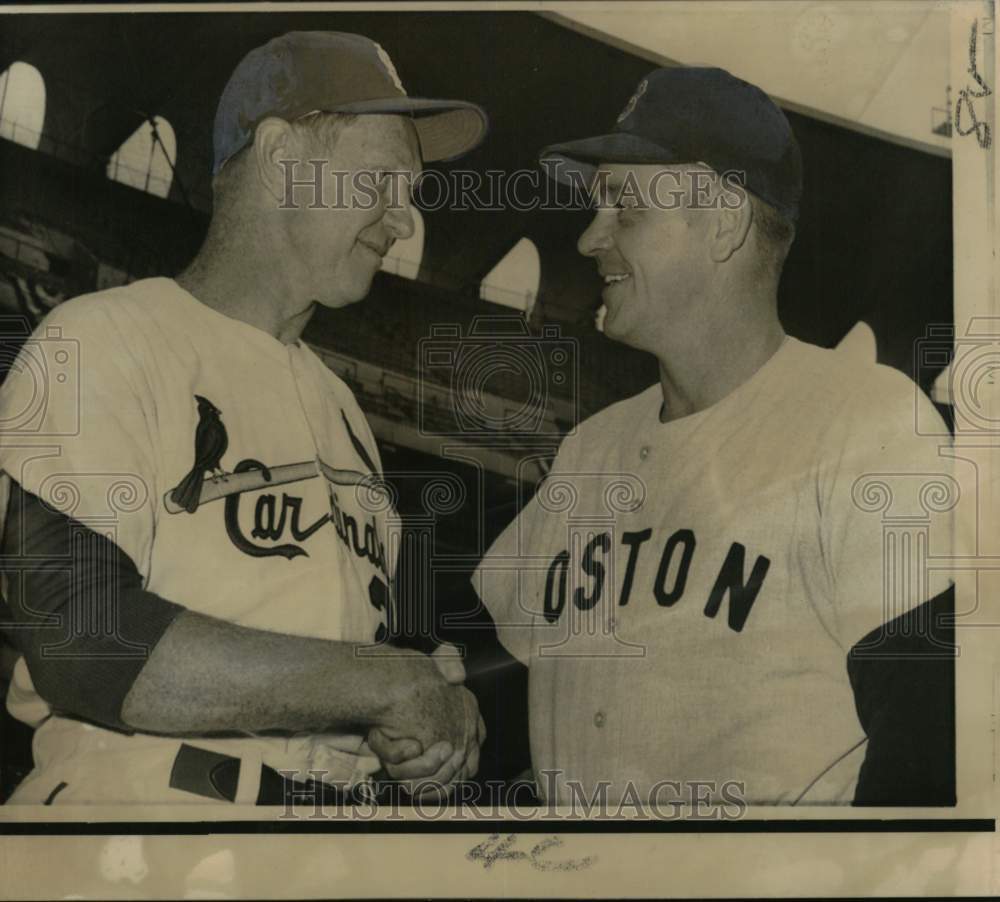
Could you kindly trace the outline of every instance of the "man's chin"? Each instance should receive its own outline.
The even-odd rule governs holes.
[[[367,298],[370,293],[374,277],[368,279],[364,285],[360,285],[347,291],[340,291],[333,295],[320,296],[318,302],[321,306],[331,309],[338,309],[356,304]]]
[[[628,330],[615,320],[614,315],[609,311],[603,323],[603,332],[606,338],[621,344],[634,348],[641,349],[630,336]]]
[[[610,308],[606,308],[606,312],[603,319],[602,326],[602,331],[607,338],[617,341],[621,341],[621,333],[616,327],[616,320],[615,315]]]

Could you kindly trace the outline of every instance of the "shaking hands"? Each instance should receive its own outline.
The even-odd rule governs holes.
[[[384,722],[372,728],[367,737],[368,745],[381,762],[389,777],[403,784],[411,795],[423,798],[438,796],[445,798],[453,791],[455,783],[470,779],[478,772],[481,745],[486,739],[486,728],[475,697],[464,685],[465,671],[456,647],[442,644],[430,657],[436,666],[432,674],[405,688],[399,703],[393,705]]]

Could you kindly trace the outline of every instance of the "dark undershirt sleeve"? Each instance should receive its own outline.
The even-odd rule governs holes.
[[[954,587],[870,633],[851,650],[846,660],[859,718],[868,738],[866,756],[858,777],[854,805],[954,805],[956,801],[955,774],[955,684]]]
[[[55,711],[128,732],[120,717],[123,702],[154,646],[183,607],[144,590],[141,576],[132,559],[106,536],[53,509],[12,481],[0,552],[6,608],[2,629],[23,653],[36,690]]]

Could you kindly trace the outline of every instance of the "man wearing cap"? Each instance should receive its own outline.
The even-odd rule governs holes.
[[[475,772],[483,724],[457,661],[401,652],[385,644],[393,610],[394,516],[372,433],[350,391],[302,341],[301,334],[317,304],[335,308],[363,300],[388,248],[413,230],[407,191],[390,192],[386,172],[412,178],[426,161],[457,157],[480,142],[486,115],[471,103],[409,98],[383,48],[361,35],[311,32],[287,34],[249,53],[236,68],[220,99],[214,130],[214,211],[202,250],[178,279],[153,278],[76,299],[54,310],[27,344],[0,394],[7,515],[3,550],[10,633],[23,651],[7,702],[15,714],[35,726],[34,769],[11,801],[38,804],[140,802],[284,803],[292,790],[307,800],[351,798],[381,765],[371,749],[397,736],[411,761],[391,775],[449,783]],[[79,379],[35,405],[39,371],[64,380],[78,365]]]
[[[564,440],[549,477],[485,556],[473,580],[508,650],[529,667],[530,735],[534,775],[542,797],[566,804],[582,799],[655,806],[662,812],[708,800],[729,805],[862,801],[862,782],[888,738],[909,755],[927,739],[940,743],[949,703],[932,662],[896,697],[867,692],[889,645],[873,631],[897,617],[909,618],[937,591],[920,578],[884,589],[880,474],[918,478],[939,493],[930,527],[930,554],[946,552],[950,533],[946,511],[956,488],[933,441],[915,435],[915,399],[922,418],[939,419],[930,403],[903,374],[887,367],[859,363],[785,335],[777,313],[777,287],[794,236],[802,187],[800,152],[784,114],[758,89],[717,68],[658,69],[641,82],[610,134],[546,148],[541,160],[558,179],[592,186],[597,211],[577,245],[604,279],[605,334],[656,356],[660,383],[595,415]],[[912,711],[916,700],[928,709],[924,734],[904,733],[903,710]],[[915,799],[883,792],[882,801],[942,801],[939,786],[917,784]],[[913,651],[942,651],[919,635]]]

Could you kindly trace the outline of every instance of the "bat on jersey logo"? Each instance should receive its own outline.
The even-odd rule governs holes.
[[[331,484],[364,486],[373,491],[385,491],[382,481],[375,474],[376,468],[367,451],[356,437],[345,414],[344,422],[355,450],[372,472],[366,474],[356,470],[334,468],[319,460],[305,461],[270,467],[256,461],[243,461],[230,473],[221,468],[221,459],[228,449],[228,434],[221,418],[222,412],[207,398],[195,394],[199,415],[195,436],[194,463],[192,468],[176,487],[164,493],[164,507],[170,513],[195,512],[200,505],[245,492],[312,479],[322,475]]]
[[[201,479],[200,491],[195,509],[202,504],[224,499],[228,496],[315,478],[321,475],[330,483],[347,486],[351,485],[366,486],[373,490],[385,491],[380,480],[371,474],[364,474],[358,471],[333,468],[321,461],[311,460],[270,467],[255,462],[252,469],[237,468],[234,472],[220,472]],[[168,513],[175,514],[191,510],[176,499],[177,489],[171,489],[164,494],[164,506]]]

